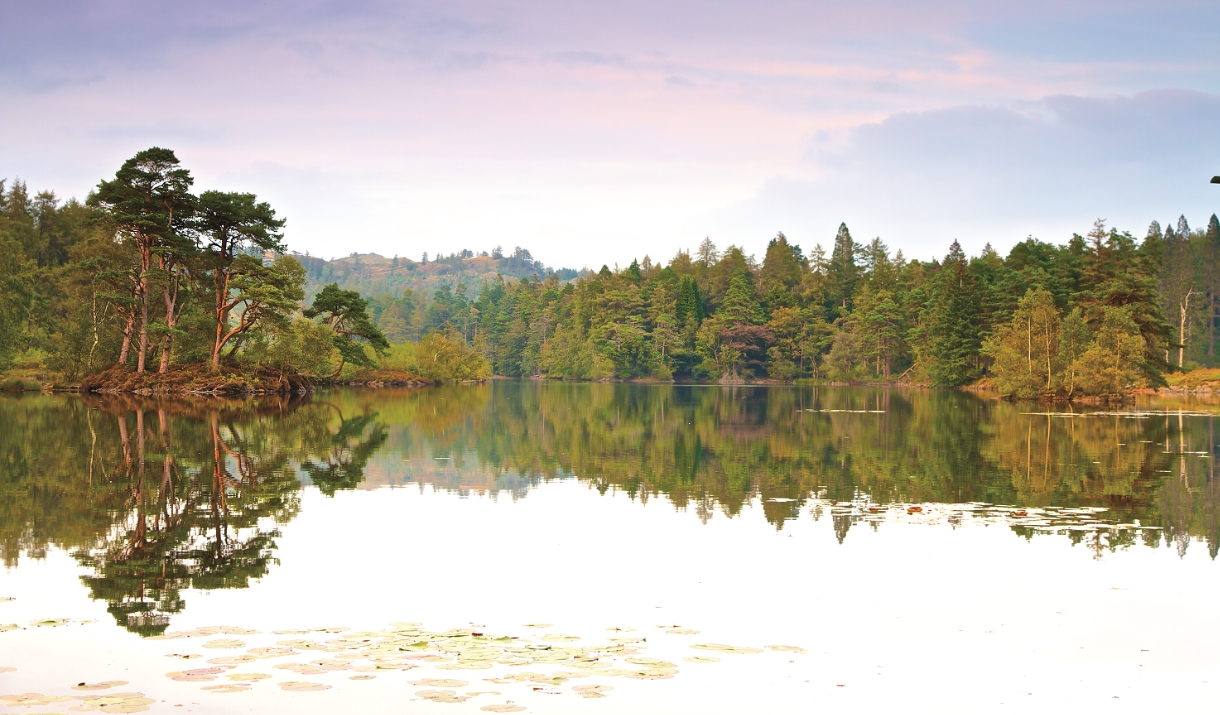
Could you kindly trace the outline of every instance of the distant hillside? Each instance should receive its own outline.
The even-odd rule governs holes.
[[[336,283],[343,289],[356,290],[366,297],[377,298],[385,296],[400,297],[406,288],[429,297],[444,286],[456,292],[460,284],[465,286],[467,296],[476,297],[485,284],[495,279],[497,275],[519,278],[535,276],[542,279],[553,272],[562,283],[575,278],[579,272],[568,268],[553,270],[534,258],[528,250],[519,247],[510,255],[503,255],[497,250],[478,254],[465,250],[446,256],[437,256],[434,260],[418,261],[400,257],[387,258],[376,253],[356,254],[333,260],[293,253],[307,271],[306,299],[310,300],[327,284]]]

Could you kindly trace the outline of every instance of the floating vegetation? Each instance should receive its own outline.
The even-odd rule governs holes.
[[[208,659],[206,666],[166,672],[166,677],[178,682],[197,682],[204,693],[237,696],[274,677],[266,672],[233,672],[242,665],[254,662],[283,659],[270,668],[319,679],[284,680],[275,684],[285,692],[316,692],[336,687],[320,680],[342,671],[348,680],[361,681],[375,680],[380,674],[431,666],[434,670],[497,670],[481,681],[516,687],[531,695],[553,695],[594,699],[607,697],[614,687],[598,680],[617,677],[639,680],[669,680],[679,675],[678,663],[641,652],[648,646],[645,637],[614,636],[597,643],[578,644],[582,636],[548,633],[535,639],[486,633],[481,626],[429,632],[416,622],[395,622],[388,629],[353,632],[345,627],[313,628],[271,632],[276,636],[298,636],[266,644],[253,644],[245,652]],[[80,701],[73,711],[142,712],[155,702],[140,693],[110,693],[109,689],[128,684],[122,680],[71,685],[74,690],[104,690],[108,692],[87,696],[54,696],[31,693],[7,695],[0,698],[0,704],[34,707],[57,702]],[[407,680],[418,698],[434,703],[462,703],[477,697],[501,695],[499,691],[471,690],[469,679],[428,676]],[[210,648],[245,648],[245,641],[215,635],[251,635],[256,631],[229,626],[214,626],[146,638],[150,641],[201,637],[212,638],[200,645]],[[761,653],[764,649],[711,643],[693,645],[695,649],[736,654]],[[526,707],[511,700],[482,706],[485,712],[522,712]],[[657,627],[679,635],[691,635],[699,632],[671,624]],[[719,658],[700,655],[682,659],[694,663],[715,663]],[[171,652],[162,656],[180,660],[200,659],[200,655]],[[804,653],[798,646],[767,646],[774,651]],[[615,634],[635,629],[610,628]],[[549,629],[551,624],[534,624]]]
[[[709,650],[729,654],[756,654],[765,652],[760,648],[736,646],[712,643],[710,644],[695,644],[690,647],[702,650]]]
[[[0,667],[0,673],[14,672],[18,669],[14,667],[2,666],[4,667]]]
[[[465,687],[469,685],[468,681],[452,679],[424,679],[408,681],[410,684],[432,688],[456,688]]]
[[[125,692],[101,695],[67,696],[46,695],[39,693],[26,693],[0,696],[0,704],[30,708],[66,702],[79,701],[80,704],[68,708],[75,712],[84,712],[97,711],[109,713],[135,713],[147,711],[156,701],[139,692]],[[41,715],[51,715],[49,712]]]
[[[63,619],[45,619],[33,621],[29,625],[36,627],[58,627],[66,625],[70,623],[72,619],[61,618]]]
[[[105,681],[93,684],[81,682],[71,686],[71,689],[83,691],[103,690],[123,685],[127,685],[129,681]]]
[[[239,684],[225,684],[221,685],[203,686],[203,690],[215,693],[234,693],[247,691],[252,689],[249,685]]]
[[[218,635],[252,635],[260,633],[254,630],[231,626],[206,626],[187,631],[170,632],[159,635],[146,637],[145,640],[172,640],[196,637],[210,637]]]
[[[805,649],[798,646],[784,645],[767,645],[765,649],[778,652],[790,652],[803,654],[807,652]]]
[[[699,630],[684,628],[672,628],[674,629],[667,630],[666,633],[676,635],[696,635],[700,633]]]
[[[0,632],[4,632],[17,629],[20,627],[16,624],[0,624]]]
[[[330,689],[332,686],[316,682],[308,681],[285,681],[278,684],[282,690],[294,692],[315,692]]]

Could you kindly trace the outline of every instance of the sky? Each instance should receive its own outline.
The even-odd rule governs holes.
[[[1220,209],[1220,187],[1207,183],[1220,169],[1220,9],[1216,0],[909,1],[664,0],[472,2],[272,1],[153,2],[0,0],[0,176],[80,199],[136,152],[153,145],[171,148],[196,178],[196,189],[254,191],[286,217],[289,248],[327,257],[366,252],[407,256],[522,246],[552,266],[624,265],[645,254],[662,261],[708,237],[719,246],[740,245],[760,258],[768,241],[780,231],[806,250],[830,244],[841,221],[859,242],[878,237],[910,258],[942,256],[955,238],[972,254],[988,243],[1002,251],[1028,236],[1058,243],[1088,230],[1097,218],[1142,237],[1152,219],[1170,224],[1182,213],[1195,228]]]

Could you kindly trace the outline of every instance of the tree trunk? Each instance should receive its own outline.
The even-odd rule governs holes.
[[[1216,291],[1213,289],[1210,296],[1210,301],[1208,317],[1208,344],[1207,353],[1208,357],[1215,357],[1215,332],[1216,310]]]
[[[161,358],[158,371],[160,375],[168,372],[171,355],[174,329],[175,329],[178,315],[176,309],[177,305],[178,287],[179,278],[174,276],[164,288],[164,297],[166,312],[166,324],[167,330],[163,342]]]
[[[125,323],[120,353],[117,364],[120,366],[126,365],[128,359],[131,347],[135,321],[135,314],[134,310],[129,310]]]
[[[227,327],[229,311],[228,306],[228,296],[229,274],[227,270],[223,270],[218,266],[216,270],[214,280],[216,304],[215,310],[216,322],[216,329],[211,358],[211,372],[219,372],[219,360],[224,341],[223,337]]]
[[[141,272],[139,282],[141,317],[139,331],[139,354],[137,358],[137,372],[142,374],[145,370],[145,366],[148,344],[147,326],[148,322],[148,314],[149,286],[148,273],[151,267],[151,251],[147,245],[142,245],[140,249],[141,253]]]

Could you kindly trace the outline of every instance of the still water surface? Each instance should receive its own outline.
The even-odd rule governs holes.
[[[0,397],[0,599],[0,668],[0,693],[74,697],[140,693],[148,702],[62,701],[0,707],[0,712],[62,713],[81,706],[115,712],[482,712],[488,706],[515,706],[537,713],[700,712],[1143,712],[1211,703],[1220,684],[1220,567],[1220,480],[1216,480],[1215,402],[1148,398],[1128,410],[1051,411],[962,392],[858,388],[690,387],[492,381],[489,385],[422,390],[330,391],[302,398],[249,401],[167,401],[63,395]],[[83,692],[69,686],[107,681],[128,684]],[[694,647],[728,643],[747,653]]]

